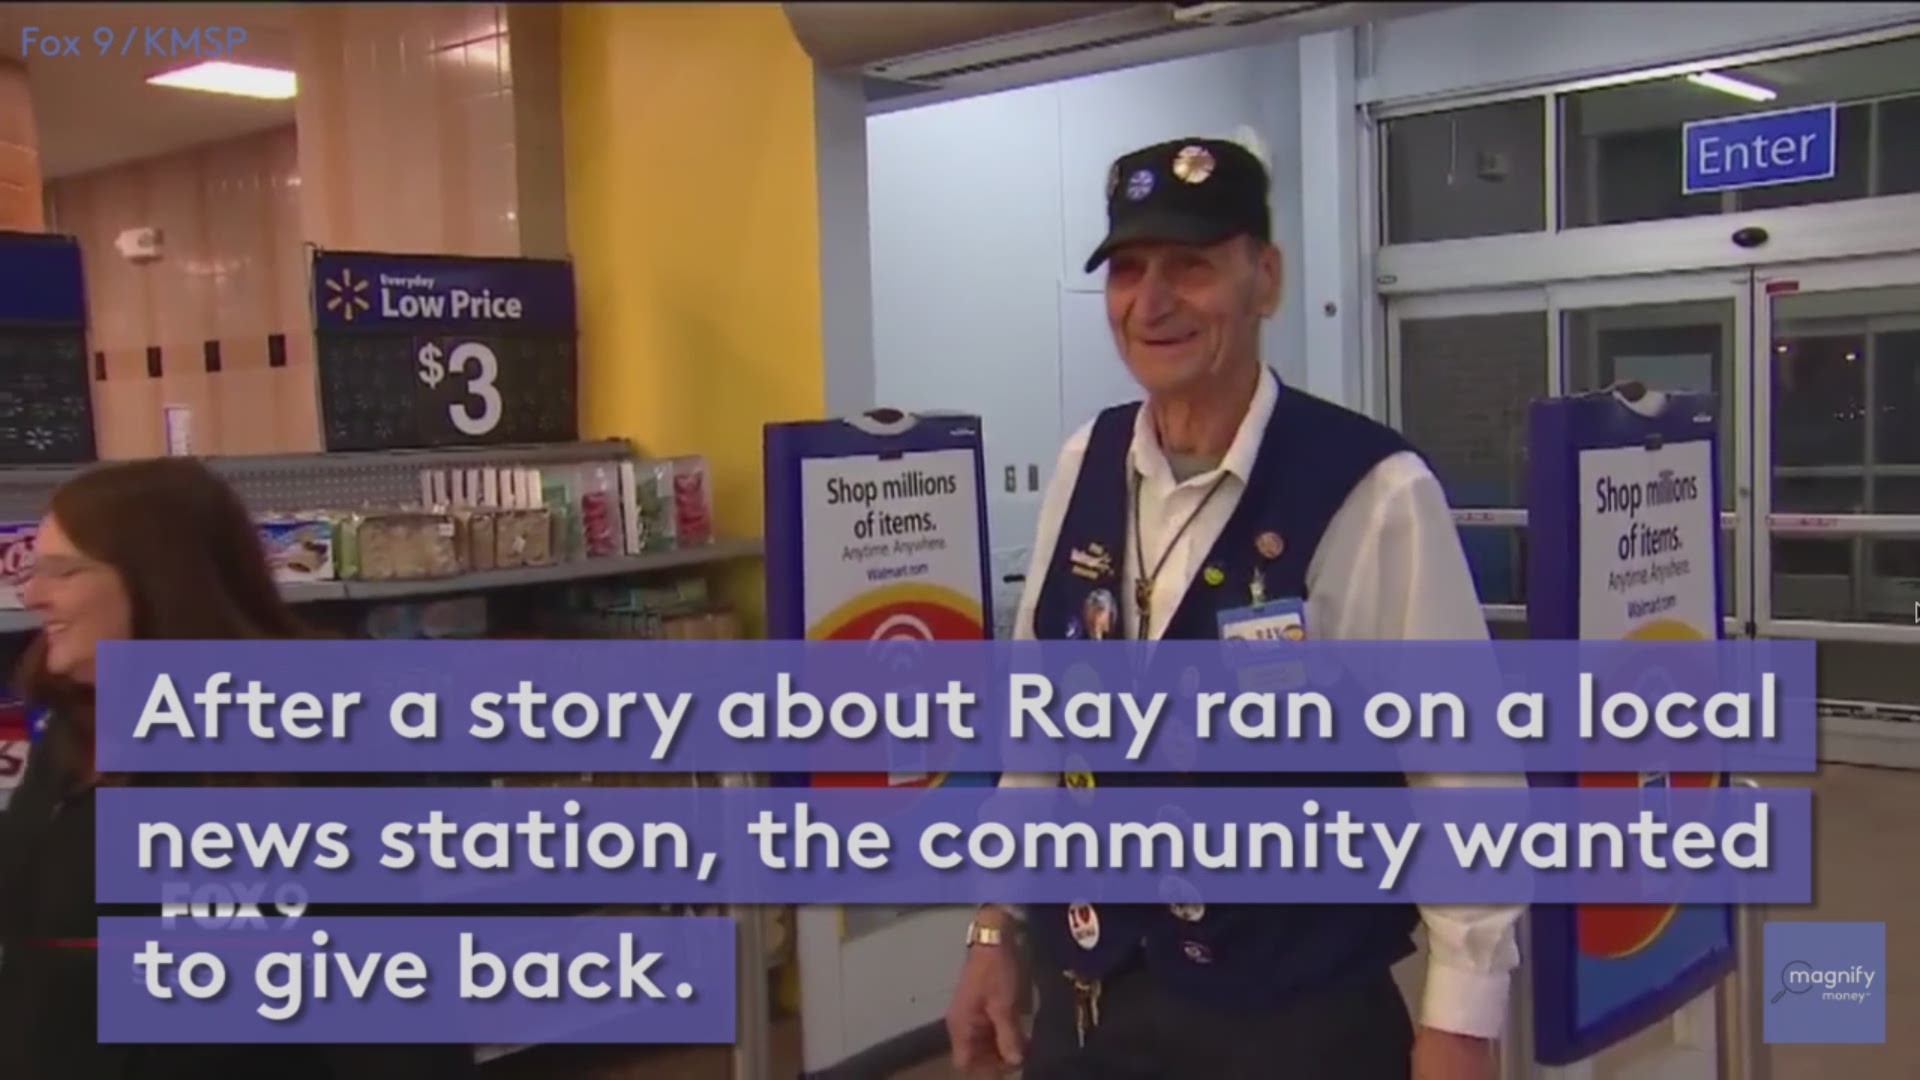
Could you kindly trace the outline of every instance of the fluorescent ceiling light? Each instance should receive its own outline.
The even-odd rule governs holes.
[[[227,62],[211,61],[154,76],[147,80],[150,85],[272,100],[286,100],[296,96],[296,74],[291,71]]]
[[[1745,80],[1714,72],[1700,72],[1686,75],[1687,81],[1695,85],[1723,92],[1749,101],[1766,102],[1774,100],[1778,95],[1774,90]]]

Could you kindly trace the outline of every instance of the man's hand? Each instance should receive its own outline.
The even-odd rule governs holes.
[[[1025,1038],[1018,1019],[1022,1004],[1023,975],[1010,934],[1001,944],[970,946],[946,1018],[954,1065],[961,1071],[981,1069],[998,1071],[1019,1067]],[[977,919],[981,925],[1010,931],[1013,920],[1003,912],[984,908]]]
[[[1415,1031],[1411,1060],[1411,1080],[1494,1080],[1498,1075],[1496,1044],[1492,1041],[1421,1026]]]

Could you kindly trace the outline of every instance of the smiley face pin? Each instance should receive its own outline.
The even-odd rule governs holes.
[[[1259,534],[1255,542],[1256,551],[1263,559],[1272,560],[1279,558],[1285,550],[1284,540],[1277,532],[1266,531]]]
[[[1207,566],[1203,572],[1203,579],[1208,586],[1217,586],[1223,583],[1225,579],[1225,572],[1219,566]]]

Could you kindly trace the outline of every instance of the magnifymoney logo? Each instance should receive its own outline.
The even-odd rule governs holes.
[[[1766,1043],[1832,1044],[1843,1043],[1885,1043],[1885,923],[1771,922],[1765,925],[1764,969],[1775,976],[1775,984],[1767,987],[1764,1032]]]

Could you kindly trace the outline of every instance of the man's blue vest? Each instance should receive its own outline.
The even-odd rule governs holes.
[[[1096,941],[1083,924],[1078,942],[1064,905],[1032,905],[1026,922],[1039,964],[1089,979],[1098,979],[1140,957],[1163,987],[1189,999],[1228,1009],[1268,1009],[1291,996],[1376,975],[1410,953],[1417,912],[1409,905],[1205,905],[1199,912],[1170,905],[1098,906]],[[1249,605],[1252,576],[1263,572],[1267,599],[1307,598],[1306,573],[1325,529],[1354,488],[1383,459],[1411,448],[1396,432],[1363,416],[1282,385],[1247,485],[1204,565],[1221,584],[1192,583],[1162,635],[1164,639],[1217,639],[1219,612]],[[1130,448],[1139,404],[1106,409],[1096,420],[1033,615],[1036,638],[1081,637],[1089,597],[1096,589],[1130,597]],[[1401,774],[1120,774],[1096,776],[1094,798],[1100,785],[1245,787],[1249,815],[1264,805],[1284,806],[1284,787],[1402,786]],[[1101,581],[1083,572],[1087,552],[1110,554],[1114,576]],[[1278,557],[1268,558],[1274,536],[1283,539]],[[1082,553],[1082,573],[1074,573],[1076,551]]]

